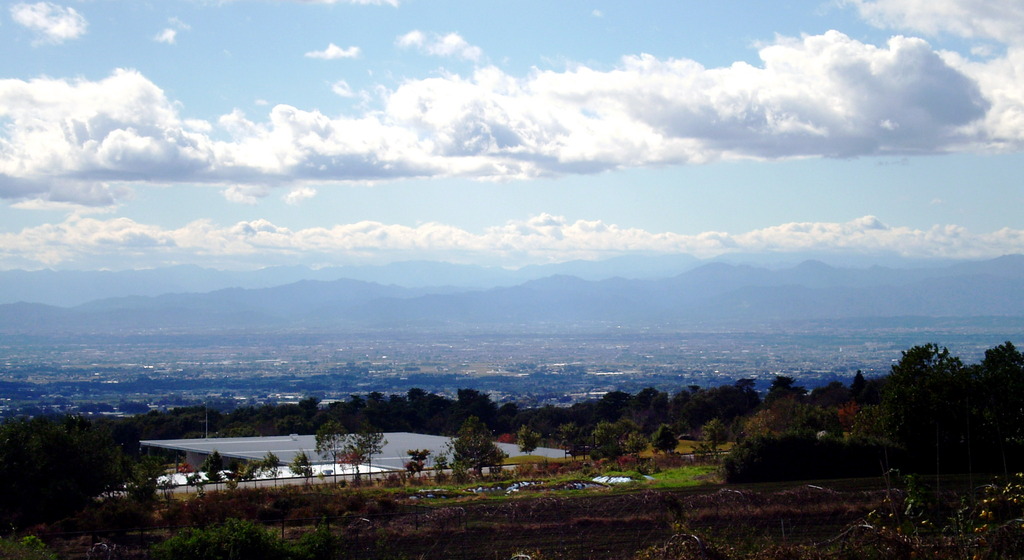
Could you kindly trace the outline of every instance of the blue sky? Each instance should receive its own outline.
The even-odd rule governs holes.
[[[65,0],[58,2],[3,2],[0,18],[0,268],[125,269],[189,263],[220,268],[250,268],[283,264],[326,266],[422,259],[509,267],[631,254],[689,254],[705,258],[733,253],[818,254],[974,259],[1024,252],[1024,156],[1024,6],[1018,0],[841,0],[818,2],[515,2],[288,0]]]

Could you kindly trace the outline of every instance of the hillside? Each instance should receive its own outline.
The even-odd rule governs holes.
[[[905,321],[938,320],[988,321],[994,318],[1019,326],[1024,320],[1024,256],[1011,256],[989,261],[926,269],[842,269],[811,260],[782,270],[714,262],[669,278],[585,280],[575,276],[555,275],[511,286],[477,290],[454,288],[409,288],[348,279],[328,281],[307,280],[266,288],[233,288],[201,293],[185,293],[100,299],[68,308],[35,304],[0,305],[0,332],[25,334],[40,333],[259,331],[288,330],[318,331],[420,328],[536,328],[559,330],[613,326],[683,328],[719,327],[758,328],[768,324],[792,324],[804,322],[881,321],[892,327]]]

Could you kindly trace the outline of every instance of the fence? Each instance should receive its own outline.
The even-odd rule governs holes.
[[[637,496],[628,496],[617,499],[592,501],[586,498],[545,498],[515,501],[493,505],[453,505],[449,507],[413,505],[403,506],[401,511],[368,515],[364,514],[324,517],[265,520],[259,522],[286,540],[294,540],[322,523],[342,538],[343,558],[372,560],[397,557],[470,559],[483,558],[505,559],[522,552],[557,551],[561,558],[626,557],[639,548],[664,542],[671,534],[663,508],[650,508],[648,501]],[[44,534],[39,536],[65,558],[144,559],[149,547],[185,529],[203,527],[199,525],[164,525],[132,528]]]
[[[726,542],[767,539],[776,543],[807,544],[829,540],[879,504],[885,495],[877,491],[840,493],[813,486],[766,493],[732,490],[671,492],[603,493],[588,495],[547,495],[503,501],[452,501],[450,507],[402,504],[398,510],[382,513],[263,520],[263,524],[287,540],[296,539],[322,522],[342,538],[342,557],[363,560],[394,558],[508,559],[517,554],[555,556],[562,559],[605,558],[629,558],[642,548],[665,545],[674,534],[673,522],[684,522],[689,529]],[[95,531],[39,535],[67,558],[85,558],[93,543],[106,542],[121,548],[99,550],[90,558],[145,559],[148,546],[191,526],[154,526],[115,531]]]

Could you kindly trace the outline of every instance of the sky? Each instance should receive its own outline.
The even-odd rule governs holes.
[[[983,259],[1024,252],[1024,4],[1018,0],[645,1],[265,0],[64,0],[52,2],[0,2],[0,269],[138,269],[188,263],[228,270],[280,265],[333,266],[427,260],[509,267],[626,255],[824,254],[932,259]]]

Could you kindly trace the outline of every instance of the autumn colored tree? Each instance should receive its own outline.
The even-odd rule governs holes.
[[[432,452],[428,449],[414,449],[412,450],[407,450],[406,453],[410,459],[405,465],[410,474],[419,475],[425,468],[427,459]]]
[[[853,430],[855,419],[861,408],[856,401],[852,401],[852,400],[838,407],[837,412],[838,420],[844,432],[850,432]]]

